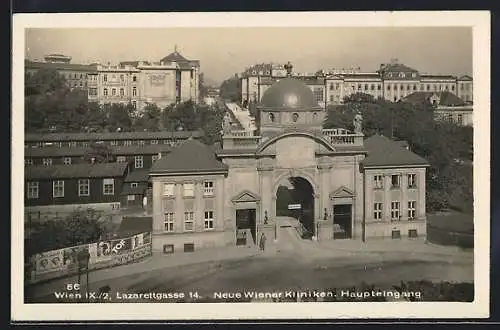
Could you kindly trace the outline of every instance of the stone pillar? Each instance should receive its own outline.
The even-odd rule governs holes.
[[[153,207],[153,229],[152,227],[154,233],[159,233],[163,232],[163,198],[162,200],[163,194],[163,183],[157,180],[153,179],[153,201],[152,199]]]
[[[272,171],[272,167],[268,166],[263,166],[258,168],[259,182],[259,193],[261,198],[260,207],[256,211],[258,212],[256,222],[257,220],[257,228],[258,230],[264,223],[265,211],[267,211],[268,217],[268,224],[272,224],[276,222],[275,207],[275,198],[273,188]],[[257,229],[257,236],[258,237],[259,233]]]
[[[384,187],[384,194],[383,215],[382,217],[384,221],[390,221],[391,219],[391,204],[392,200],[390,192],[391,182],[391,176],[387,174],[384,174],[383,177],[384,183],[383,181]]]
[[[418,197],[416,215],[417,219],[422,220],[426,218],[426,182],[425,177],[426,177],[425,173],[426,169],[425,168],[420,171],[418,171],[417,176],[417,181]]]
[[[400,213],[401,219],[402,221],[408,220],[408,175],[405,173],[403,173],[401,179],[401,205],[400,209],[401,215]]]
[[[195,195],[194,206],[194,219],[195,223],[194,227],[194,231],[198,232],[204,230],[204,214],[205,208],[203,195],[204,191],[203,186],[203,180],[196,180],[194,183],[194,191]],[[213,210],[215,216],[215,207]]]
[[[175,214],[174,215],[174,231],[177,232],[183,232],[184,230],[184,204],[183,189],[183,185],[178,183],[176,183],[174,187],[174,196],[176,197],[174,203]]]

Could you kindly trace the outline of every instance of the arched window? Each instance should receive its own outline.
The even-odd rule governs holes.
[[[275,121],[275,117],[273,113],[270,113],[269,116],[270,121],[273,122]]]
[[[299,117],[298,113],[293,113],[292,116],[292,120],[293,122],[297,122]]]

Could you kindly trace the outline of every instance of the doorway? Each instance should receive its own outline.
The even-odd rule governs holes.
[[[236,239],[237,245],[243,245],[247,244],[249,239],[253,239],[252,240],[255,245],[256,242],[256,208],[250,209],[240,209],[236,210]],[[250,237],[247,236],[250,234]]]
[[[334,208],[334,239],[352,239],[352,204],[341,204],[339,205],[334,205],[333,210]]]

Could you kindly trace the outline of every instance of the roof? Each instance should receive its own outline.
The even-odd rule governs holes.
[[[123,176],[128,167],[128,163],[100,163],[96,164],[85,164],[63,165],[39,166],[30,166],[25,168],[25,178],[29,180],[60,179],[71,178],[89,178],[112,177],[116,177]]]
[[[267,108],[289,109],[296,111],[309,111],[313,108],[317,108],[318,104],[311,89],[303,82],[298,79],[287,77],[274,84],[268,89],[264,93],[261,100],[260,107]]]
[[[124,181],[125,182],[147,182],[149,179],[149,170],[135,170],[130,172],[129,172]]]
[[[440,92],[415,92],[404,97],[403,100],[410,103],[429,102],[429,99],[435,95],[439,98],[439,105],[446,106],[460,106],[465,105],[465,102],[453,93],[446,91]]]
[[[389,63],[391,64],[387,64],[379,71],[386,72],[413,72],[417,73],[418,71],[406,65],[399,63]]]
[[[271,63],[259,63],[261,64],[256,64],[251,66],[244,71],[244,74],[251,75],[258,74],[271,75],[272,65]],[[254,72],[255,70],[255,74]]]
[[[35,62],[27,60],[25,63],[26,69],[53,69],[57,70],[80,71],[97,71],[97,66],[95,65],[73,64],[71,63],[58,62],[56,63],[48,62]]]
[[[83,156],[91,150],[91,147],[39,147],[35,148],[24,148],[25,157],[37,158],[42,157],[72,157]],[[164,144],[159,144],[155,145],[133,146],[108,146],[112,154],[117,156],[134,155],[139,155],[156,154],[162,152],[169,152],[172,147]]]
[[[127,184],[123,185],[123,188],[121,192],[120,191],[120,195],[143,195],[144,193],[147,188],[147,184],[145,183],[140,183],[135,187],[133,187],[129,184]]]
[[[180,64],[184,63],[188,63],[191,67],[191,65],[195,65],[199,62],[198,61],[194,61],[187,59],[177,51],[171,53],[160,60],[160,62],[175,62]]]
[[[124,216],[121,222],[119,229],[119,233],[122,237],[126,236],[130,236],[146,232],[151,232],[152,230],[153,221],[152,217],[138,217]]]
[[[426,74],[422,74],[419,76],[423,79],[439,79],[441,80],[446,79],[451,80],[455,80],[458,79],[454,76],[450,75],[442,75]]]
[[[468,75],[464,75],[460,77],[456,80],[463,81],[471,81],[474,79],[470,76]]]
[[[213,148],[198,141],[193,139],[188,139],[175,148],[166,156],[158,160],[152,165],[150,173],[185,173],[208,172],[218,172],[222,171],[226,172],[229,167],[218,159]]]
[[[177,131],[173,132],[169,131],[135,131],[131,132],[113,132],[91,133],[31,133],[25,134],[25,142],[47,142],[54,141],[52,142],[65,141],[88,141],[120,140],[161,139],[176,138],[201,137],[202,135],[201,131]]]
[[[364,146],[368,153],[367,157],[363,161],[363,167],[379,167],[392,166],[413,165],[417,167],[422,166],[427,166],[428,164],[427,160],[408,150],[401,146],[401,142],[397,142],[381,135],[374,135],[364,141]]]

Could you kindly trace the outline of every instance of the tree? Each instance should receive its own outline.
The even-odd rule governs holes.
[[[241,83],[240,79],[236,73],[235,75],[230,78],[223,81],[220,87],[220,95],[222,99],[225,99],[234,102],[241,102]]]
[[[130,104],[125,105],[123,104],[112,104],[107,110],[107,120],[108,124],[107,126],[108,130],[112,131],[116,131],[117,129],[124,130],[129,130],[132,125],[132,120],[131,115],[134,110],[133,106]]]
[[[56,70],[48,68],[41,68],[36,73],[29,77],[25,83],[25,96],[34,95],[44,95],[48,93],[52,93],[56,91],[65,89],[69,90],[70,89],[66,86],[66,82],[63,76],[59,74]]]
[[[162,113],[161,109],[154,103],[150,103],[145,106],[142,112],[133,125],[135,129],[150,131],[155,131],[159,130],[160,126],[160,122]]]
[[[95,242],[99,240],[102,235],[110,228],[110,224],[100,218],[100,213],[92,209],[84,210],[80,209],[73,212],[63,219],[51,220],[40,224],[32,233],[30,238],[27,242],[26,250],[28,255],[77,245]]]
[[[185,130],[191,131],[196,130],[200,128],[200,123],[197,118],[197,113],[198,111],[197,106],[194,102],[190,101],[186,101],[178,104],[167,107],[163,110],[162,120],[163,122],[163,126],[171,130],[176,130],[180,127]]]
[[[115,162],[116,158],[114,154],[112,149],[107,145],[98,143],[92,143],[87,151],[84,155],[84,160],[90,163],[106,163]]]
[[[205,78],[204,73],[200,73],[199,76],[199,96],[200,100],[207,96],[208,88],[205,83]]]

